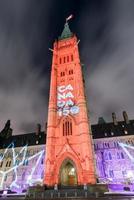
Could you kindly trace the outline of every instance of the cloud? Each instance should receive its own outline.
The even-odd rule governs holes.
[[[134,2],[132,0],[124,1],[116,0],[118,1],[111,1],[102,8],[97,9],[96,7],[92,8],[87,7],[87,9],[83,11],[81,18],[83,24],[81,28],[82,32],[82,48],[81,50],[83,59],[85,63],[85,70],[88,75],[86,78],[86,88],[89,104],[90,112],[90,116],[92,123],[96,123],[99,116],[103,116],[107,121],[111,121],[111,113],[116,112],[119,120],[122,120],[121,114],[123,110],[128,111],[129,117],[133,119],[134,113],[133,105],[134,93],[134,58],[133,54],[134,50],[134,41],[133,37],[134,33],[134,23],[133,25],[134,17],[133,10],[134,6]],[[101,13],[105,10],[104,14]]]
[[[7,119],[11,119],[11,123],[15,134],[30,132],[35,130],[36,123],[41,123],[43,126],[46,119],[47,111],[47,105],[48,94],[44,95],[48,89],[48,81],[47,74],[45,75],[42,71],[45,65],[43,62],[39,63],[36,59],[36,55],[43,51],[41,51],[41,43],[48,45],[46,37],[47,33],[48,20],[43,19],[42,16],[46,16],[49,15],[49,10],[51,3],[47,2],[46,4],[42,1],[37,5],[36,1],[22,1],[14,0],[10,1],[1,1],[0,4],[0,71],[0,125],[0,129],[2,129]],[[44,22],[44,28],[39,24]],[[44,37],[44,41],[42,43],[42,37]],[[45,52],[44,55],[45,58]]]
[[[47,119],[47,112],[49,89],[49,79],[51,63],[51,59],[47,47],[51,47],[52,41],[63,28],[63,24],[62,16],[67,16],[71,9],[71,13],[74,9],[75,18],[70,24],[71,30],[80,36],[80,50],[81,60],[85,65],[83,69],[85,73],[86,86],[86,90],[90,112],[91,123],[96,123],[99,116],[103,116],[107,121],[111,119],[111,113],[116,112],[120,120],[122,110],[128,111],[130,118],[133,118],[134,81],[133,77],[134,71],[133,62],[134,64],[134,42],[133,38],[134,32],[134,24],[133,26],[134,16],[133,11],[134,5],[133,0],[120,0],[100,1],[79,1],[78,5],[73,1],[66,2],[66,6],[59,5],[52,1],[46,1],[42,0],[37,2],[36,0],[1,0],[0,3],[0,129],[2,129],[7,119],[11,119],[12,128],[14,129],[14,134],[27,133],[35,130],[36,123],[41,123],[44,127],[44,123]],[[66,8],[64,13],[62,7],[64,6]]]

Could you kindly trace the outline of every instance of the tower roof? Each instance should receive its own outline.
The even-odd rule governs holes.
[[[72,37],[73,33],[71,31],[69,27],[68,22],[66,22],[64,26],[64,28],[60,37],[59,38],[60,40]]]

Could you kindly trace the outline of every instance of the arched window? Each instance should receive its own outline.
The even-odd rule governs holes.
[[[11,160],[8,160],[6,163],[6,167],[10,167],[11,165]]]
[[[65,76],[65,72],[61,72],[61,76]]]
[[[73,55],[71,55],[71,61],[73,61]]]
[[[73,70],[71,70],[73,69],[69,70],[69,75],[73,74]]]
[[[114,177],[114,173],[113,170],[109,170],[109,176],[113,178]]]
[[[108,157],[106,152],[104,155],[105,160],[108,160]]]
[[[71,119],[67,118],[66,117],[63,121],[63,136],[65,136],[72,135],[72,123]]]
[[[6,163],[6,167],[8,167],[8,160]]]
[[[25,161],[24,159],[23,165],[26,166],[28,165],[28,159],[26,159]]]
[[[59,61],[60,65],[62,63],[62,59],[60,57]]]
[[[18,160],[16,160],[15,164],[16,165],[14,166],[19,165],[20,161]]]
[[[69,62],[69,56],[67,56],[67,62]]]
[[[110,152],[109,155],[109,160],[112,160],[112,157]]]
[[[8,163],[8,167],[12,166],[11,165],[11,159]]]
[[[122,151],[121,154],[121,158],[124,159],[124,155]]]
[[[66,57],[64,57],[64,63],[66,63]]]

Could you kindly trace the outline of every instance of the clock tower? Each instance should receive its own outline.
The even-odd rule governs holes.
[[[66,185],[74,185],[95,184],[96,182],[94,162],[92,143],[92,139],[88,116],[87,115],[87,106],[84,91],[83,78],[79,54],[77,37],[71,32],[67,21],[64,26],[64,29],[60,37],[54,42],[53,49],[53,54],[51,74],[50,92],[48,112],[47,138],[46,147],[45,170],[44,184],[50,186],[54,186],[55,184]]]

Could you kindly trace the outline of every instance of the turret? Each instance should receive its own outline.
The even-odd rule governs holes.
[[[129,124],[129,121],[128,116],[126,111],[123,111],[123,117],[126,124]]]
[[[114,113],[112,113],[112,117],[114,125],[118,125],[117,119],[116,118],[116,114]]]

